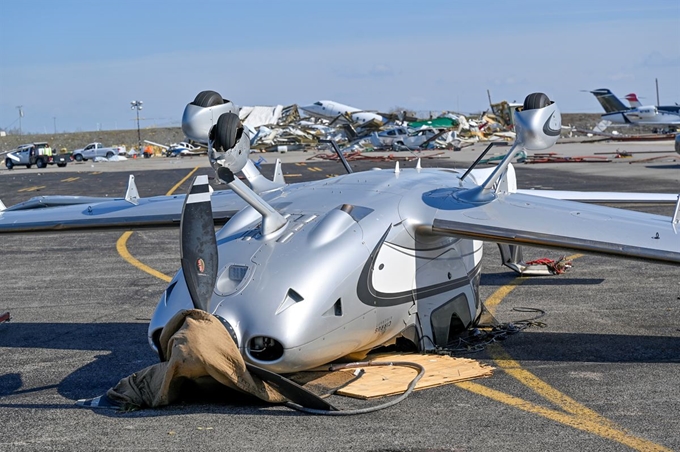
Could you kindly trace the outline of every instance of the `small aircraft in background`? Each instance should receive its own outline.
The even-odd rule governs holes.
[[[607,120],[614,124],[643,125],[680,125],[680,105],[670,106],[656,106],[652,105],[644,106],[640,103],[635,94],[630,94],[625,97],[631,103],[631,107],[628,107],[608,89],[597,89],[589,92],[594,95],[605,111],[605,113],[601,116],[603,120]]]
[[[162,148],[163,150],[163,154],[167,157],[181,157],[199,155],[203,155],[207,153],[207,148],[186,142],[182,142],[165,145],[154,142],[148,140],[144,140],[145,143]]]
[[[328,100],[321,100],[309,105],[300,107],[305,113],[311,116],[329,120],[331,121],[337,118],[342,117],[350,119],[355,125],[360,126],[367,125],[371,123],[378,125],[382,125],[387,122],[384,117],[376,113],[366,111],[340,103]]]
[[[503,264],[521,274],[551,274],[522,261],[522,246],[551,247],[680,265],[680,202],[675,194],[598,193],[518,189],[511,161],[523,150],[540,151],[553,145],[560,135],[561,119],[558,107],[543,93],[530,94],[514,118],[516,141],[503,160],[493,168],[475,168],[484,154],[466,170],[420,167],[377,170],[354,173],[341,152],[335,149],[348,174],[311,182],[286,184],[278,161],[272,181],[264,177],[249,158],[250,136],[238,118],[236,107],[211,90],[200,94],[184,109],[183,130],[189,139],[208,145],[208,157],[219,181],[232,190],[212,190],[205,175],[196,177],[187,195],[140,198],[132,178],[125,198],[41,197],[0,210],[0,232],[162,225],[180,225],[181,267],[161,296],[148,328],[148,341],[157,350],[162,329],[178,311],[200,308],[220,319],[247,363],[273,372],[288,373],[311,369],[349,355],[364,353],[398,339],[410,341],[417,350],[425,351],[447,346],[458,333],[476,325],[481,316],[480,283],[483,241],[499,244]],[[589,204],[588,202],[637,201],[677,203],[673,218]],[[215,234],[214,221],[228,219],[227,224]],[[247,183],[234,175],[239,171],[245,176]]]

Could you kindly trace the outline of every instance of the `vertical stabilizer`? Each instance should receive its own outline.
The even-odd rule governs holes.
[[[594,95],[605,111],[606,113],[610,113],[623,111],[630,110],[630,108],[625,106],[622,101],[615,96],[609,89],[597,89],[590,92]]]

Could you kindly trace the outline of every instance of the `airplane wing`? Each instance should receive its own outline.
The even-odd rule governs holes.
[[[431,228],[434,233],[508,244],[572,249],[584,252],[680,264],[680,225],[677,218],[668,217],[582,203],[545,198],[519,193],[500,194],[493,200],[484,204],[462,203],[450,189],[434,191],[422,197],[427,204],[438,208]]]
[[[595,192],[569,191],[534,189],[517,189],[517,193],[549,198],[582,202],[595,203],[676,203],[679,195],[663,193],[634,193],[612,192]]]
[[[171,196],[160,196],[130,200],[125,198],[101,198],[70,196],[49,196],[37,197],[25,202],[4,209],[0,208],[0,233],[78,229],[105,228],[131,228],[161,226],[179,226],[182,207],[186,195],[173,195]],[[230,190],[214,191],[211,197],[214,222],[224,222],[247,204]]]

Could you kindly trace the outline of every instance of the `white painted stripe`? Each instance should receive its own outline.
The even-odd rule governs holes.
[[[196,177],[196,179],[194,185],[204,185],[209,183],[208,180],[208,176],[206,175],[200,175]]]
[[[190,194],[187,201],[188,204],[195,203],[210,201],[210,195],[209,191],[204,193]]]

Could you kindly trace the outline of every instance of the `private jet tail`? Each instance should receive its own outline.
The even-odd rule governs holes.
[[[625,96],[625,98],[629,103],[631,107],[631,108],[635,108],[643,106],[637,97],[638,96],[634,93],[630,93]]]
[[[604,109],[606,113],[620,112],[623,111],[630,110],[630,107],[625,106],[622,101],[615,96],[609,89],[598,89],[589,92],[593,94]]]

